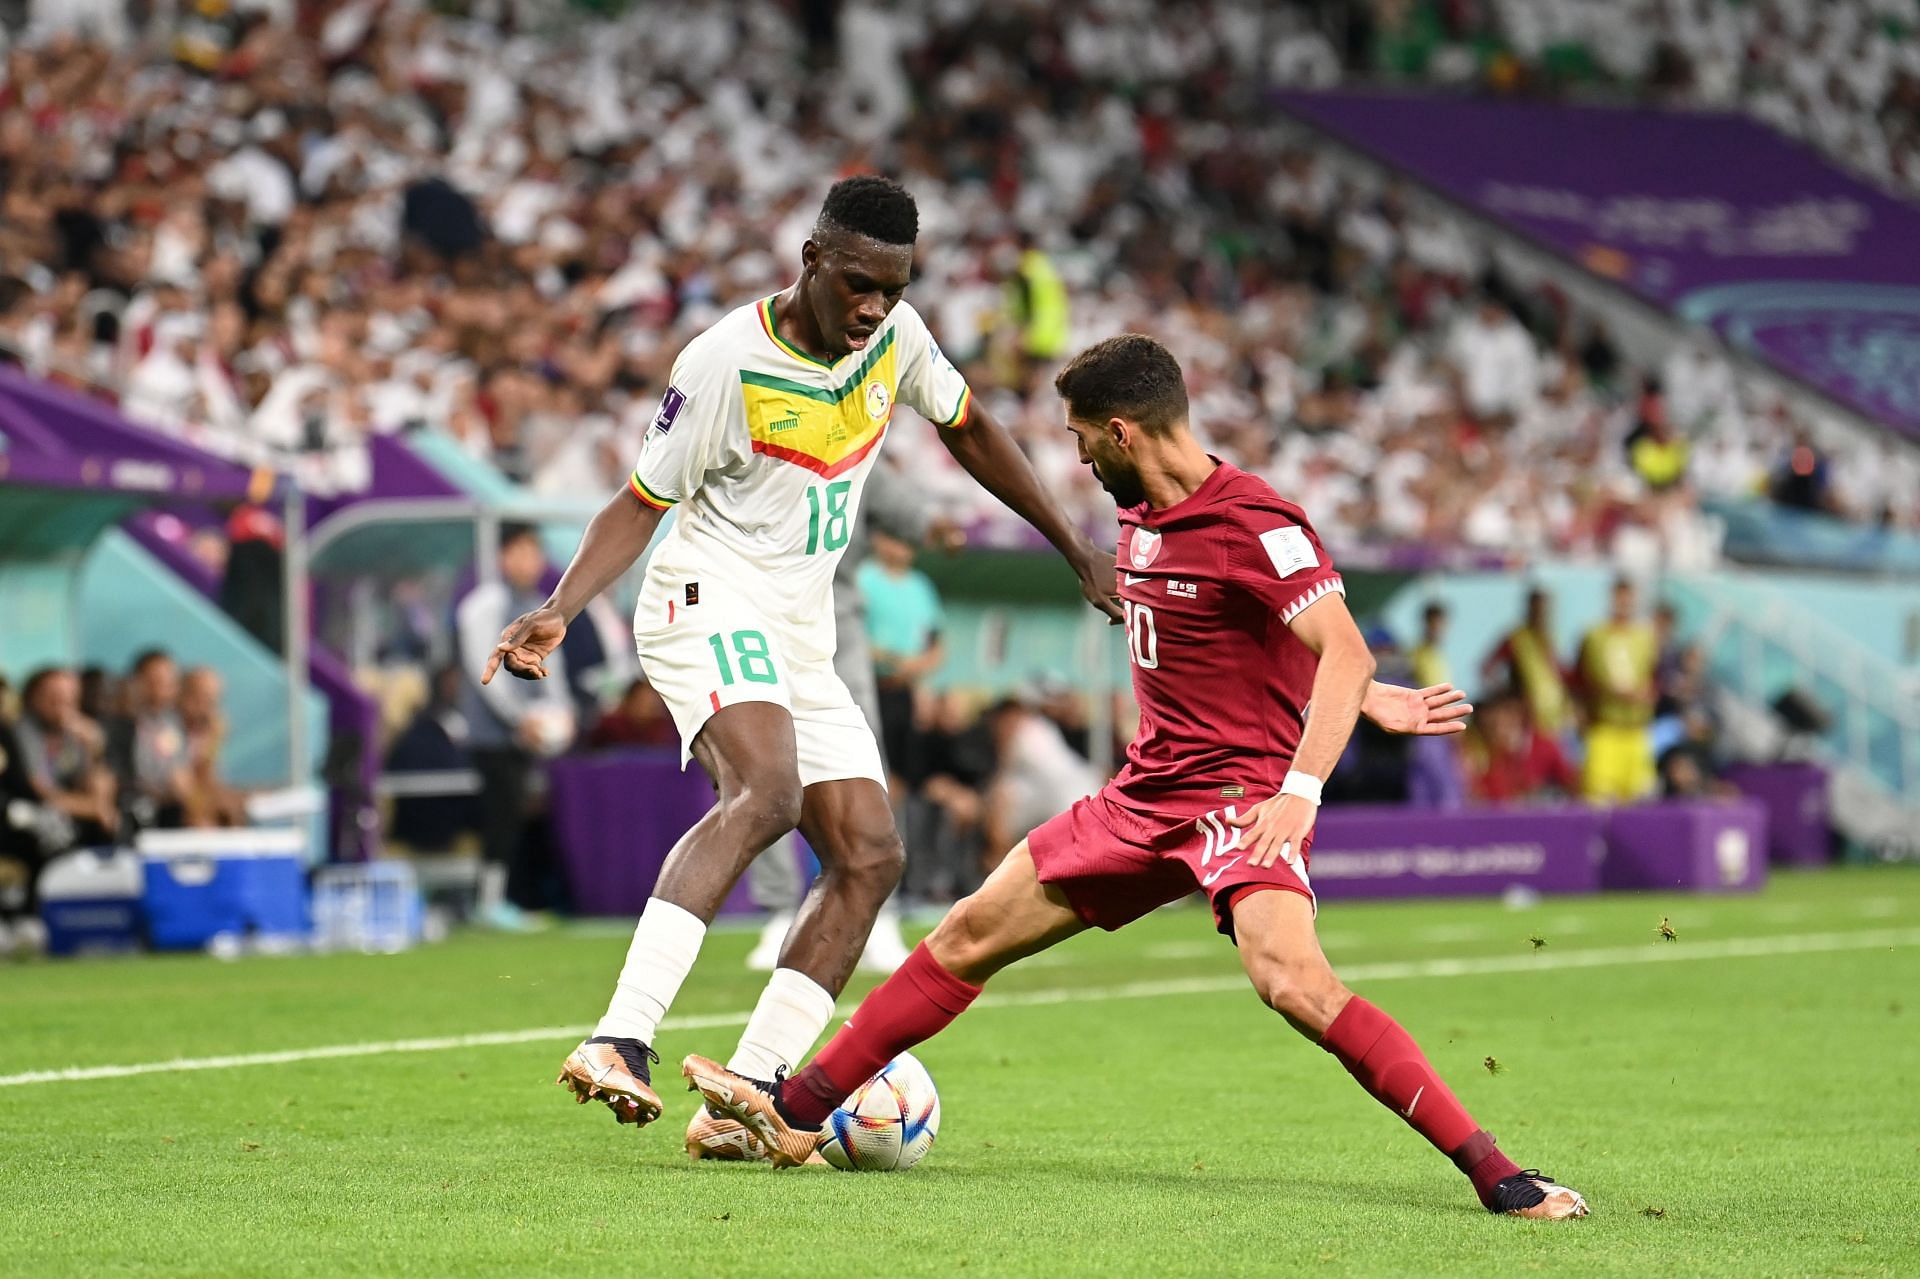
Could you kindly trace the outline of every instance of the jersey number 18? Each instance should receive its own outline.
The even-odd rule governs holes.
[[[824,503],[821,488],[810,485],[806,490],[809,507],[809,523],[806,553],[812,555],[822,549],[832,552],[842,548],[847,544],[850,534],[847,508],[851,481],[838,481],[824,487]],[[825,518],[823,527],[823,505]]]

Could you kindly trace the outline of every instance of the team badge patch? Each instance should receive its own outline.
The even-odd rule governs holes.
[[[686,583],[684,592],[685,604],[690,607],[699,604],[700,588],[698,581]]]
[[[1139,569],[1146,569],[1156,560],[1164,539],[1160,533],[1143,528],[1135,527],[1130,540],[1130,557],[1132,565]]]
[[[886,417],[891,405],[891,395],[885,383],[876,379],[867,385],[865,393],[866,407],[871,418],[878,420]]]
[[[650,430],[664,435],[669,432],[686,401],[686,395],[675,387],[669,386],[664,393],[660,406],[651,425]]]
[[[1301,570],[1319,566],[1319,559],[1305,531],[1297,526],[1286,526],[1260,535],[1260,541],[1280,577],[1285,578]]]

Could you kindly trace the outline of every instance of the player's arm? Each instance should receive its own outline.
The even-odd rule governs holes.
[[[503,663],[510,674],[526,679],[543,679],[548,674],[543,662],[563,641],[568,626],[585,606],[629,570],[650,543],[665,511],[639,498],[630,486],[615,495],[590,522],[580,544],[553,593],[542,606],[515,619],[503,632],[490,655],[480,681],[486,685]]]
[[[939,429],[940,438],[952,456],[990,493],[1036,528],[1060,551],[1079,578],[1083,596],[1117,625],[1122,619],[1113,555],[1095,546],[1070,520],[1040,482],[1027,459],[1010,436],[977,401],[973,401],[961,425]]]
[[[510,674],[527,679],[546,678],[545,659],[561,644],[569,624],[588,603],[630,569],[650,543],[666,510],[699,490],[709,473],[725,464],[746,429],[738,401],[738,382],[731,364],[699,350],[697,339],[675,362],[661,405],[647,432],[639,460],[625,489],[616,495],[595,516],[554,592],[542,606],[520,617],[504,629],[480,680],[485,685],[503,662]]]
[[[1227,821],[1251,831],[1249,865],[1266,866],[1278,860],[1294,862],[1317,817],[1321,787],[1343,753],[1371,687],[1376,663],[1341,594],[1328,591],[1296,613],[1287,625],[1318,658],[1305,730],[1279,794]]]
[[[1465,732],[1467,717],[1474,711],[1464,692],[1444,683],[1417,689],[1371,681],[1360,712],[1386,732],[1411,735],[1450,735]]]

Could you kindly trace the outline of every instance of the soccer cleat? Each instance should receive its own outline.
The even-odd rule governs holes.
[[[809,1163],[822,1139],[822,1133],[790,1124],[777,1105],[779,1083],[755,1080],[742,1076],[703,1056],[691,1055],[683,1060],[683,1075],[689,1082],[689,1088],[701,1092],[709,1109],[740,1122],[758,1141],[775,1167],[794,1167]]]
[[[688,1156],[694,1160],[749,1161],[764,1162],[767,1158],[764,1146],[742,1123],[730,1116],[716,1113],[703,1103],[695,1112],[687,1128],[685,1144]]]
[[[1559,1185],[1536,1169],[1527,1169],[1502,1179],[1494,1188],[1489,1210],[1495,1213],[1532,1219],[1551,1220],[1584,1217],[1590,1212],[1583,1196],[1573,1189]]]
[[[555,1083],[571,1088],[580,1104],[596,1099],[606,1103],[619,1123],[643,1126],[659,1117],[663,1106],[651,1086],[649,1063],[661,1060],[646,1044],[634,1039],[595,1036],[582,1043],[568,1056]]]

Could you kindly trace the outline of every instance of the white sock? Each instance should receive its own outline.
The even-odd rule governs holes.
[[[754,1079],[772,1080],[781,1066],[790,1069],[804,1058],[833,1016],[836,998],[798,970],[783,968],[774,971],[744,1030],[738,1046],[728,1063],[728,1068]]]
[[[654,1042],[660,1022],[676,996],[700,949],[707,925],[685,909],[659,898],[649,898],[638,924],[607,1013],[596,1026],[595,1035],[637,1039],[650,1045]]]

